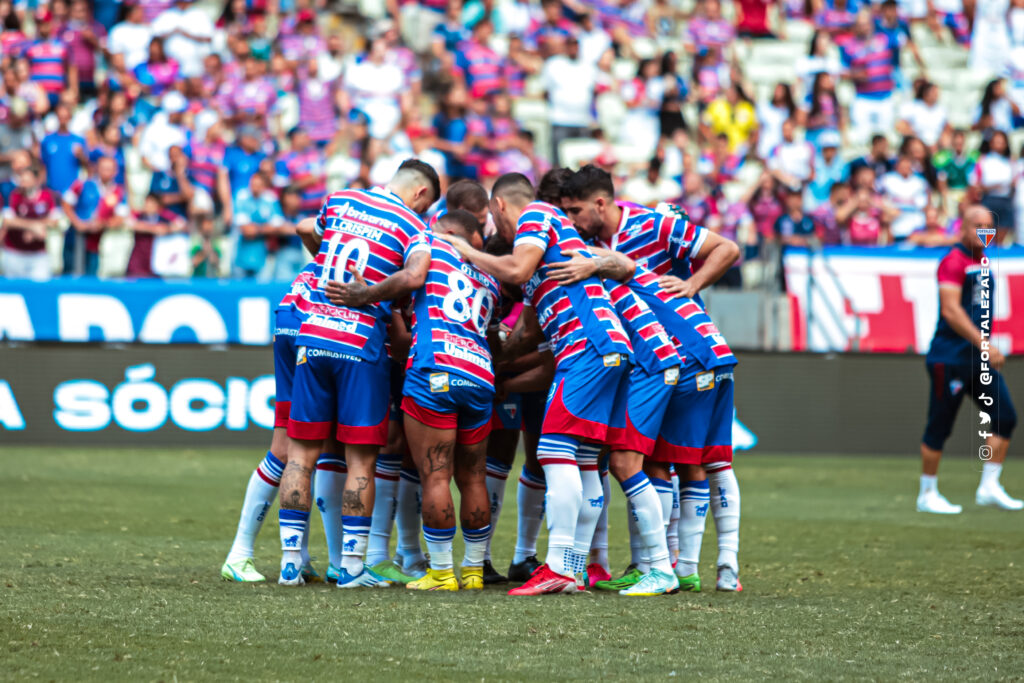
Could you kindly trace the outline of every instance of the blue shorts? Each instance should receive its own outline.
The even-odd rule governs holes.
[[[1016,422],[1016,413],[1005,382],[1000,373],[990,370],[991,382],[987,385],[981,383],[980,366],[964,365],[950,365],[943,363],[927,363],[926,366],[931,382],[927,424],[922,441],[924,445],[934,450],[941,450],[952,431],[959,408],[965,395],[970,395],[979,409],[989,415],[991,423],[983,428],[991,433],[1007,439],[1011,438]]]
[[[629,391],[625,414],[622,421],[610,424],[609,445],[612,451],[632,451],[641,453],[646,457],[653,455],[658,438],[661,433],[672,395],[679,388],[680,368],[676,366],[661,373],[651,374],[639,367],[633,367],[629,380]]]
[[[411,368],[407,370],[403,393],[402,409],[407,416],[434,429],[457,430],[457,441],[461,444],[474,444],[484,440],[490,433],[495,389],[477,383],[454,373]]]
[[[346,354],[322,349],[299,346],[296,353],[296,361],[288,435],[292,438],[306,440],[320,440],[329,436],[332,424],[337,423],[336,438],[339,443],[383,446],[387,441],[390,361],[385,357],[375,363]]]
[[[627,357],[620,354],[613,354],[603,357],[588,345],[583,352],[556,367],[552,386],[549,392],[541,434],[573,436],[581,440],[603,444],[607,442],[609,425],[623,420],[628,394],[628,379],[630,364]]]
[[[296,359],[296,341],[301,321],[290,307],[276,310],[273,342],[275,385],[275,413],[274,428],[288,427]]]
[[[706,371],[696,364],[692,369],[684,369],[669,398],[659,434],[651,460],[689,465],[697,465],[732,461],[732,428],[733,418],[734,366],[725,366]]]
[[[495,402],[492,415],[492,431],[501,430],[510,430],[519,431],[523,426],[522,401],[522,394],[514,393],[510,393],[502,400]]]

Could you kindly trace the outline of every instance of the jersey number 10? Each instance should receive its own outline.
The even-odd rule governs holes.
[[[329,281],[336,280],[345,283],[349,282],[352,278],[349,265],[353,259],[356,272],[361,276],[365,270],[371,251],[369,243],[360,238],[351,239],[342,246],[341,241],[345,233],[335,232],[329,241],[320,278],[318,282],[318,288],[323,290]]]

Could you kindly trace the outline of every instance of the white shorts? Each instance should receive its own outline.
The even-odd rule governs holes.
[[[895,109],[892,95],[884,98],[875,98],[856,96],[851,105],[850,112],[852,129],[859,142],[867,143],[874,134],[879,133],[887,135],[895,128]]]
[[[49,255],[46,251],[38,252],[23,252],[4,247],[2,251],[2,272],[7,278],[16,279],[49,280],[52,276],[53,270]]]

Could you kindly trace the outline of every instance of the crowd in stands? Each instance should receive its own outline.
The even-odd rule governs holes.
[[[956,242],[961,206],[979,201],[995,213],[1002,243],[1024,234],[1024,151],[1015,132],[1024,122],[1024,0],[736,0],[724,6],[720,0],[381,0],[377,3],[321,0],[231,0],[225,5],[203,0],[0,0],[0,192],[3,204],[0,269],[5,276],[44,279],[56,273],[138,277],[223,277],[290,281],[307,259],[292,227],[317,211],[330,189],[379,184],[407,157],[416,156],[436,166],[445,183],[465,177],[487,184],[501,174],[516,170],[536,179],[553,165],[597,164],[613,173],[624,201],[680,204],[691,218],[741,243],[746,262],[769,261],[781,245],[941,245]],[[956,120],[916,37],[924,35],[947,52],[963,53],[963,71],[980,76],[971,120]],[[806,36],[806,45],[778,83],[752,82],[760,45],[795,41],[791,34]],[[741,285],[738,268],[727,284]]]

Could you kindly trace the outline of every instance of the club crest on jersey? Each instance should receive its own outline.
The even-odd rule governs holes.
[[[713,389],[715,384],[715,375],[713,371],[707,371],[696,375],[696,383],[697,391],[705,391]]]
[[[296,357],[296,365],[300,365],[306,363],[307,360],[306,347],[302,346],[298,347]]]
[[[441,393],[449,391],[449,373],[433,373],[429,375],[429,384],[431,393]]]
[[[976,232],[980,240],[981,240],[985,247],[988,247],[992,241],[996,233],[996,230],[992,228],[977,228]]]
[[[964,386],[962,381],[958,379],[954,379],[950,381],[950,388],[951,394],[955,396],[961,392]]]
[[[517,404],[513,403],[503,403],[503,408],[511,420],[515,420],[518,410]]]
[[[677,385],[680,373],[678,365],[665,370],[664,375],[664,381],[666,385]]]

